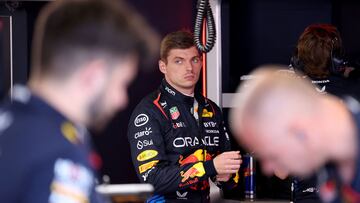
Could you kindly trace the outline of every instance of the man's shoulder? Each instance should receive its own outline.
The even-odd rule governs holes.
[[[136,114],[143,112],[146,113],[151,113],[156,112],[156,109],[162,107],[163,98],[162,94],[158,91],[154,91],[144,97],[142,99],[136,106],[133,111],[133,115]]]
[[[212,109],[213,107],[215,111],[221,111],[221,109],[215,102],[210,99],[206,97],[203,97],[204,101],[205,101],[204,104],[205,102],[205,107],[210,106]]]

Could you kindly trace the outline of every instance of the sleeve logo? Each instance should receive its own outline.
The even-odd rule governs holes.
[[[145,161],[155,157],[159,154],[158,153],[156,150],[146,150],[142,152],[137,156],[137,160],[140,161]]]
[[[139,172],[142,173],[146,172],[148,170],[154,166],[159,162],[159,160],[155,160],[141,165],[139,167]]]
[[[136,117],[134,121],[134,125],[137,127],[139,127],[145,125],[147,123],[149,119],[147,115],[145,114],[140,114],[137,116]]]

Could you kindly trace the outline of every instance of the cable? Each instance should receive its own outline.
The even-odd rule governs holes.
[[[215,23],[212,11],[210,5],[209,0],[198,0],[197,8],[197,12],[194,30],[194,40],[197,47],[200,51],[206,53],[210,51],[213,47],[215,43],[216,39],[216,32]],[[207,39],[205,45],[201,43],[201,37],[203,25],[204,21],[206,21],[208,33]]]

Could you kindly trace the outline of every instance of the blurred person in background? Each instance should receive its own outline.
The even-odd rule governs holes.
[[[16,85],[11,100],[5,101],[0,109],[0,202],[50,202],[54,203],[75,202],[98,202],[98,198],[95,192],[95,178],[97,163],[93,156],[87,127],[101,129],[117,111],[124,108],[127,103],[127,87],[136,75],[139,60],[144,58],[150,47],[150,41],[156,41],[153,33],[140,17],[122,2],[114,1],[80,0],[82,1],[55,1],[47,4],[38,17],[35,29],[33,49],[32,68],[28,86]]]

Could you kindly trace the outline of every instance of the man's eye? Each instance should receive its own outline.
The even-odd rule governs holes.
[[[178,64],[182,64],[182,60],[175,60],[175,63]]]
[[[194,58],[193,61],[194,63],[198,63],[199,62],[199,58]]]

